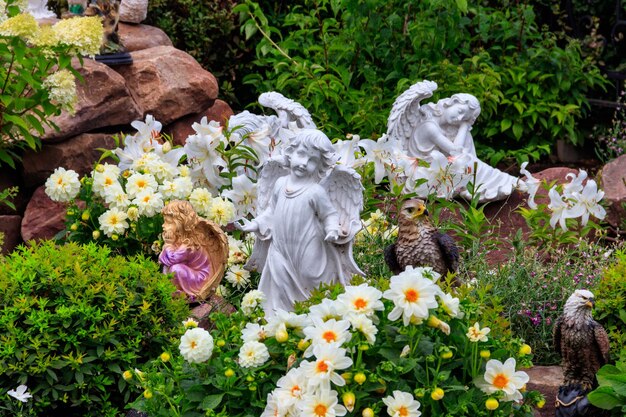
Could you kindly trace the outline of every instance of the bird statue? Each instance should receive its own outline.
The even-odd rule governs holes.
[[[597,417],[603,414],[600,410],[594,407],[588,402],[587,393],[597,386],[595,374],[609,359],[609,341],[608,336],[604,328],[592,318],[591,310],[595,304],[594,296],[590,291],[578,289],[574,292],[565,303],[563,314],[556,320],[553,332],[554,347],[561,356],[564,372],[564,378],[556,398],[556,417]]]
[[[459,251],[454,241],[449,235],[439,232],[431,223],[424,201],[416,198],[407,200],[402,204],[398,219],[398,238],[396,243],[389,245],[384,252],[385,261],[394,274],[398,274],[404,271],[407,266],[422,267],[430,267],[442,276],[446,276],[448,272],[456,274],[459,264]],[[457,285],[460,283],[455,279],[452,284]]]

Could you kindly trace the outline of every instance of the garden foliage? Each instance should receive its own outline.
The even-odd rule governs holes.
[[[34,406],[39,415],[48,415],[55,410],[65,415],[96,416],[115,416],[135,391],[122,378],[122,370],[140,365],[171,346],[173,330],[187,314],[188,308],[184,300],[171,298],[175,289],[168,278],[160,273],[158,264],[139,256],[127,259],[111,255],[111,250],[91,244],[82,246],[72,242],[59,247],[49,241],[30,248],[22,247],[0,261],[0,391],[4,392],[21,384],[27,385],[33,396]]]
[[[555,36],[539,27],[533,8],[520,2],[503,7],[471,5],[464,1],[411,1],[301,0],[286,7],[272,6],[263,2],[247,1],[234,8],[240,15],[242,32],[249,41],[257,40],[256,48],[258,73],[246,76],[246,81],[260,92],[275,90],[299,102],[309,109],[319,127],[333,137],[341,137],[348,131],[367,137],[377,137],[386,131],[386,121],[395,98],[417,80],[428,79],[439,83],[438,95],[444,97],[460,92],[472,93],[481,103],[482,113],[475,127],[481,157],[495,163],[505,157],[517,157],[518,161],[530,158],[536,159],[549,152],[556,139],[563,138],[580,145],[582,138],[576,124],[588,109],[587,92],[602,87],[605,81],[591,59],[582,59],[579,42],[570,40],[560,47]]]

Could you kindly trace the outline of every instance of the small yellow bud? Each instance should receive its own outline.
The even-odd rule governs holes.
[[[250,375],[246,376],[246,381],[249,382],[254,382],[255,380],[254,376]]]
[[[104,165],[100,164],[97,164],[95,168],[96,171],[100,173],[103,173],[104,171],[104,167],[105,169]]]
[[[224,375],[228,378],[230,378],[234,376],[235,375],[235,371],[232,369],[229,368],[225,370]]]
[[[73,216],[75,214],[74,210],[68,209],[66,213],[69,216]]]
[[[491,354],[489,350],[481,350],[480,353],[480,357],[486,360],[490,358]]]
[[[186,320],[182,322],[184,326],[186,329],[199,327],[198,326],[199,322],[192,318],[187,318]]]
[[[146,389],[143,393],[144,398],[149,399],[153,397],[153,394],[151,390],[150,389]]]
[[[440,357],[443,359],[449,359],[453,357],[453,352],[449,350],[448,350],[441,352]]]
[[[373,417],[375,416],[374,412],[370,407],[363,409],[362,413],[362,417]]]
[[[529,355],[532,353],[532,349],[528,344],[524,344],[520,347],[519,352],[519,354],[522,355]]]
[[[438,401],[442,399],[443,398],[445,394],[442,388],[435,388],[431,393],[431,397],[434,401]]]
[[[438,328],[440,324],[440,320],[435,316],[434,315],[430,315],[428,318],[427,323],[428,326],[434,328]]]
[[[251,385],[249,385],[248,389],[251,391],[255,391],[257,390],[257,386],[253,384]]]
[[[344,372],[346,373],[342,373],[341,376],[344,380],[347,383],[351,382],[353,377],[352,373],[350,372]]]
[[[94,240],[100,239],[99,238],[101,234],[99,230],[95,230],[92,232],[92,236]]]
[[[485,403],[485,407],[489,410],[495,410],[499,407],[499,403],[497,399],[493,398],[488,398]]]
[[[358,349],[361,351],[365,351],[369,350],[369,345],[365,343],[358,345]]]
[[[85,221],[89,220],[90,216],[90,212],[87,210],[86,210],[82,213],[81,217],[83,221]]]
[[[538,401],[536,405],[538,409],[539,408],[540,409],[544,407],[546,402],[545,399],[542,399]]]
[[[302,351],[306,350],[309,346],[311,342],[308,340],[302,339],[298,342],[297,347],[298,349]]]
[[[78,224],[75,223],[70,226],[70,230],[75,231],[79,230],[78,229]]]
[[[172,148],[172,146],[170,142],[166,141],[162,146],[162,151],[164,154],[170,152]]]
[[[354,375],[354,380],[357,384],[362,385],[367,379],[366,375],[364,373],[360,372]]]
[[[342,401],[344,405],[349,412],[353,411],[356,399],[355,395],[353,392],[349,391],[345,392],[342,396]]]
[[[113,241],[117,241],[119,238],[120,237],[116,234],[113,234],[111,237],[111,238]]]
[[[168,362],[171,358],[170,354],[166,352],[164,352],[160,355],[160,359],[164,362]]]
[[[132,379],[133,377],[133,375],[131,371],[127,370],[123,372],[123,376],[124,380],[128,381]]]
[[[288,332],[285,330],[280,330],[276,332],[276,336],[275,337],[277,341],[277,342],[282,343],[286,342],[288,340],[289,336]]]
[[[217,339],[216,346],[220,347],[220,348],[225,346],[226,342],[225,340],[221,339],[219,339],[218,341]]]

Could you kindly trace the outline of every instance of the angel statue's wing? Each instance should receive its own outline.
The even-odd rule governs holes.
[[[205,283],[201,289],[199,295],[200,299],[207,299],[210,294],[218,287],[224,274],[229,255],[229,250],[228,239],[226,235],[219,225],[207,219],[200,218],[197,227],[198,233],[202,233],[202,241],[203,248],[207,255],[212,269],[212,275]]]
[[[259,216],[266,211],[270,206],[274,187],[277,179],[288,174],[289,170],[286,166],[283,159],[278,157],[267,160],[262,166],[259,173],[259,178],[257,182],[257,212]],[[245,269],[253,271],[254,270],[261,272],[263,270],[269,247],[270,239],[260,239],[257,235],[250,257],[245,265]]]
[[[436,82],[425,80],[416,83],[403,93],[397,97],[394,103],[388,119],[388,127],[387,134],[391,140],[399,141],[406,150],[406,145],[415,129],[421,122],[422,116],[419,111],[420,107],[420,101],[427,97],[431,97],[433,93],[437,88]]]
[[[259,103],[265,107],[268,107],[276,111],[281,122],[283,128],[289,128],[289,122],[295,122],[298,128],[316,128],[316,127],[308,110],[298,102],[288,98],[277,92],[267,92],[261,94],[258,99]]]
[[[363,208],[363,187],[360,180],[360,175],[352,168],[342,165],[335,165],[327,177],[322,180],[320,184],[326,191],[332,203],[339,215],[339,221],[340,227],[339,234],[339,238],[335,244],[338,250],[340,256],[340,260],[343,272],[340,277],[341,283],[346,285],[353,274],[365,275],[354,261],[352,251],[353,239],[362,226],[360,219],[360,213]]]

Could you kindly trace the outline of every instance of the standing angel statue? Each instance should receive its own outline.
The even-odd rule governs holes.
[[[163,273],[173,273],[174,277],[172,281],[179,290],[185,293],[193,300],[205,300],[219,284],[223,276],[228,257],[228,240],[226,235],[216,223],[198,216],[189,201],[176,201],[169,202],[162,210],[164,220],[163,233],[164,246],[158,260],[163,266]]]
[[[519,179],[490,166],[477,158],[471,131],[472,126],[481,111],[479,102],[473,95],[461,93],[442,99],[435,103],[420,104],[421,100],[431,97],[438,85],[434,82],[425,80],[412,86],[395,100],[389,117],[387,134],[391,140],[398,141],[409,156],[421,158],[428,162],[432,161],[432,152],[439,151],[450,159],[464,155],[469,156],[470,168],[476,166],[474,186],[481,202],[499,200],[507,197],[516,188],[521,186]],[[466,190],[461,190],[461,196],[471,197]]]
[[[302,129],[296,133],[283,150],[282,159],[270,159],[263,165],[258,182],[258,205],[260,214],[252,221],[244,220],[238,226],[241,230],[255,233],[257,238],[246,269],[261,271],[260,289],[267,297],[263,307],[267,315],[272,316],[277,309],[292,310],[294,302],[307,299],[313,290],[321,284],[348,283],[353,274],[364,275],[355,262],[352,255],[353,236],[361,229],[360,214],[363,204],[362,186],[359,175],[352,169],[336,164],[337,156],[329,138],[317,129]]]

